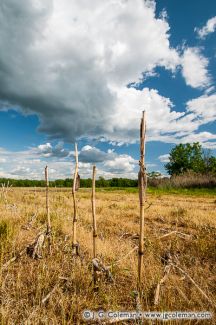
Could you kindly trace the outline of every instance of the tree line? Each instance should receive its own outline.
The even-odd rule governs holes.
[[[98,188],[105,187],[138,187],[138,180],[134,179],[120,178],[104,179],[103,177],[99,177],[99,178],[96,182],[96,187],[100,187]],[[0,178],[0,184],[10,185],[14,187],[45,187],[45,182],[44,180],[40,180],[18,179],[14,179]],[[51,181],[49,181],[49,186],[52,187],[72,187],[72,184],[73,180],[69,178],[65,178],[67,179],[59,179]],[[92,180],[89,178],[85,179],[80,179],[80,187],[85,188],[90,188],[92,185]]]

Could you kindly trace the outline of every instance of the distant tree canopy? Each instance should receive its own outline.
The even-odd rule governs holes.
[[[158,178],[162,177],[162,174],[160,172],[156,171],[152,171],[152,172],[147,173],[148,178],[152,179],[153,178]]]
[[[135,179],[119,178],[106,179],[102,177],[98,177],[100,178],[96,181],[96,187],[137,187],[138,185],[138,180]],[[0,185],[5,183],[5,186],[21,187],[43,187],[45,186],[45,182],[44,180],[12,179],[0,178]],[[52,187],[72,187],[72,179],[67,178],[65,179],[59,179],[51,181],[49,181],[49,186]],[[80,179],[80,187],[84,188],[88,188],[92,186],[92,182],[91,178],[86,178],[88,179]]]
[[[165,168],[170,175],[179,175],[184,173],[188,171],[192,171],[196,173],[206,174],[208,173],[212,174],[216,174],[216,157],[210,155],[210,151],[204,151],[200,143],[197,142],[192,144],[188,143],[184,144],[180,144],[171,150],[169,157],[169,162],[165,166]]]
[[[96,187],[100,188],[105,187],[117,187],[121,188],[126,187],[138,187],[138,179],[118,178],[105,179],[104,177],[100,176],[96,181]],[[12,179],[0,178],[0,187],[2,183],[3,184],[10,186],[11,185],[14,187],[45,187],[45,181],[43,180],[16,179]],[[68,178],[64,179],[49,180],[49,186],[52,187],[72,187],[73,180]],[[80,182],[80,187],[83,188],[90,188],[92,185],[92,180],[91,178],[83,179],[81,177]],[[149,180],[152,179],[156,179],[161,177],[161,174],[158,172],[151,172],[147,174]]]

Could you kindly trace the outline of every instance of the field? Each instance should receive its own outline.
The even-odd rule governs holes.
[[[138,243],[136,234],[139,233],[139,200],[137,191],[123,190],[108,191],[100,190],[96,192],[96,210],[98,234],[98,254],[105,265],[110,265],[114,283],[109,283],[102,275],[98,291],[93,291],[92,278],[92,232],[91,193],[90,189],[82,189],[78,191],[78,216],[77,235],[80,246],[81,258],[72,256],[72,231],[73,203],[70,189],[50,189],[50,209],[53,238],[52,254],[48,255],[48,249],[46,245],[43,250],[43,258],[36,260],[25,254],[1,270],[1,324],[83,324],[82,314],[83,310],[135,310],[134,292],[137,281],[137,252],[133,252],[125,257]],[[143,285],[142,310],[185,311],[213,311],[216,304],[216,199],[212,193],[195,193],[196,195],[180,193],[176,194],[150,191],[147,196],[145,219],[145,243]],[[45,189],[12,188],[5,197],[1,196],[0,205],[1,217],[0,222],[1,264],[4,264],[35,239],[38,233],[46,227]],[[163,276],[166,259],[169,253],[175,258],[176,264],[189,275],[203,292],[176,268],[172,267],[169,276],[161,289],[158,306],[154,306],[155,291],[158,283]],[[213,319],[209,321],[179,321],[179,324],[215,324]],[[178,324],[178,321],[169,321],[165,324]],[[43,304],[42,300],[51,292],[50,296]],[[161,238],[172,231],[178,231]]]

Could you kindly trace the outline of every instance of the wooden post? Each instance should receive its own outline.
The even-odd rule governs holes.
[[[138,261],[138,291],[141,297],[141,284],[143,263],[144,245],[144,205],[146,197],[146,193],[147,179],[145,167],[145,145],[146,125],[145,112],[144,110],[142,117],[140,127],[140,162],[139,160],[140,169],[138,177],[139,191],[140,213],[140,229],[139,240]]]
[[[94,260],[97,256],[96,242],[97,235],[96,218],[95,199],[95,188],[96,170],[96,166],[93,166],[92,183],[92,209],[93,227],[93,256]],[[96,269],[93,263],[93,279],[94,285],[96,285],[97,279],[97,274]]]
[[[47,222],[47,229],[46,233],[48,240],[49,253],[51,253],[51,224],[50,217],[49,200],[49,188],[48,171],[48,166],[46,166],[45,169],[45,173],[46,189],[46,206]]]
[[[74,177],[73,181],[72,192],[74,208],[73,226],[73,230],[72,245],[72,253],[76,255],[79,255],[79,248],[77,240],[77,234],[76,230],[77,226],[77,210],[76,193],[76,184],[78,172],[78,156],[77,145],[75,142],[75,166]]]

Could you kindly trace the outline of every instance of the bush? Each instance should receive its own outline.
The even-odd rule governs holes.
[[[200,174],[189,171],[179,176],[175,176],[171,177],[170,181],[172,186],[176,188],[214,188],[216,185],[216,176],[214,176],[210,174]]]
[[[148,181],[148,185],[153,187],[160,188],[215,188],[216,186],[216,176],[215,176],[211,174],[201,174],[190,171],[189,171],[179,175],[175,175],[170,178],[167,177],[163,178],[149,178]]]

